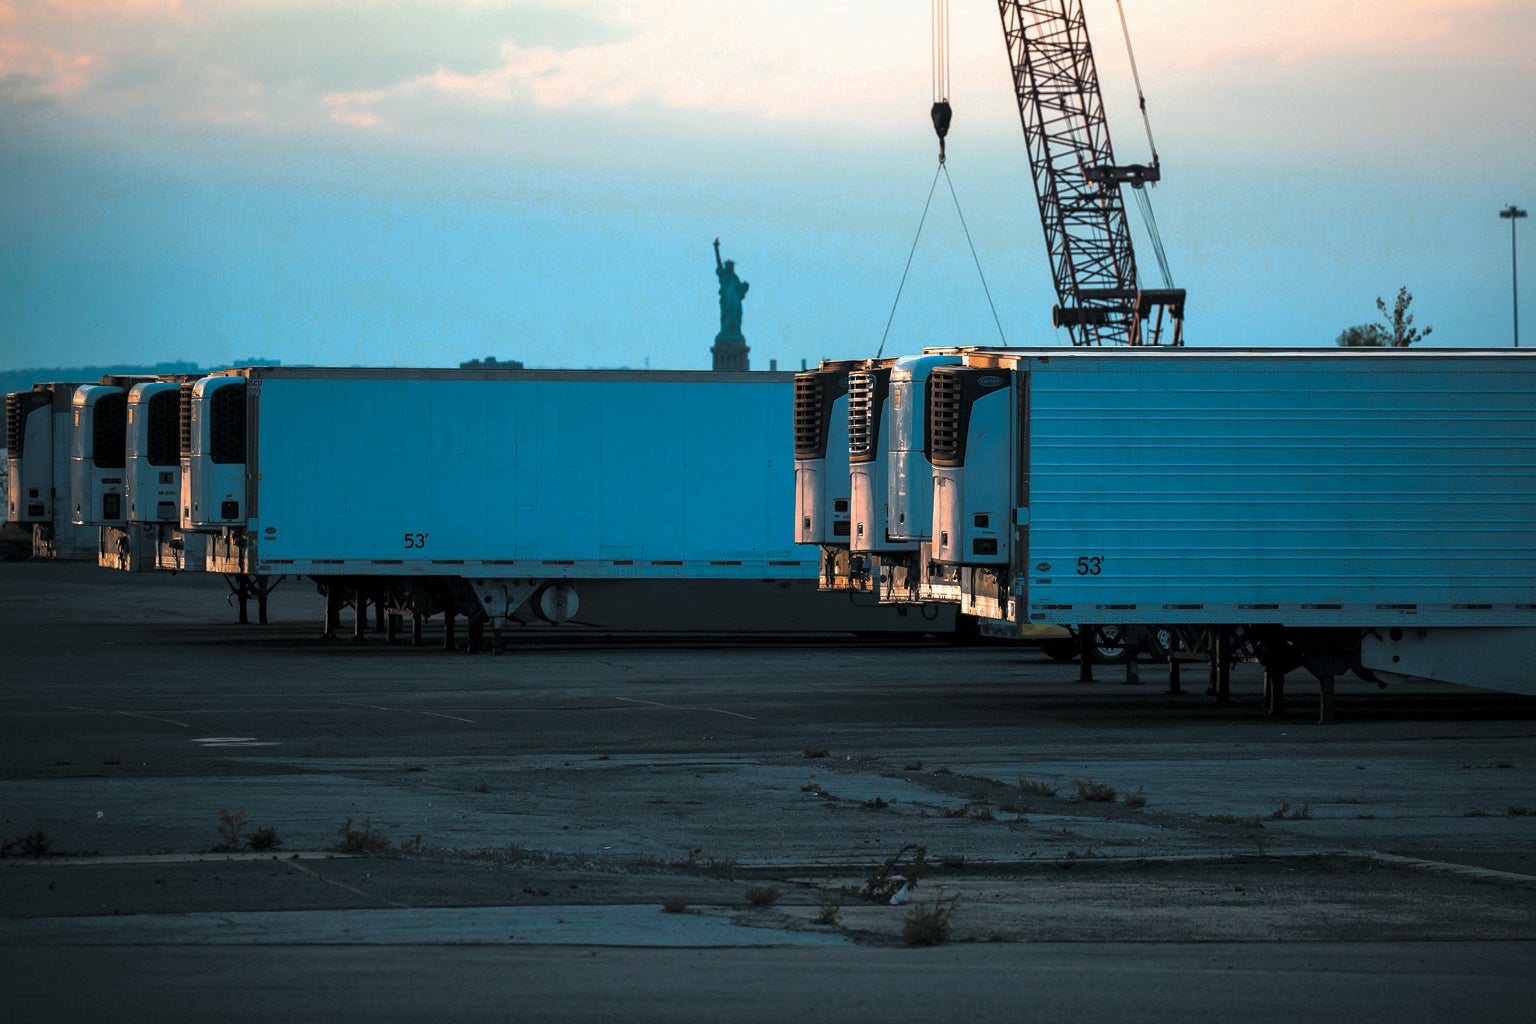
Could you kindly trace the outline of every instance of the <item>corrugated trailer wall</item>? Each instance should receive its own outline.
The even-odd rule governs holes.
[[[401,561],[395,572],[457,572],[449,563],[525,560],[742,562],[719,566],[718,576],[758,574],[767,561],[804,562],[812,574],[816,556],[793,544],[793,466],[787,446],[792,408],[788,375],[536,373],[493,380],[427,373],[330,374],[287,371],[257,376],[252,522],[261,561]]]
[[[1085,623],[1281,623],[1289,625],[1529,625],[1536,620],[1536,363],[1524,355],[1437,353],[1151,354],[1142,357],[1029,359],[1027,467],[1028,554],[1014,564],[1026,581],[1028,613],[1033,621]]]

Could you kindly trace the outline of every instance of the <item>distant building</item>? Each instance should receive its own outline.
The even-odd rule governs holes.
[[[523,362],[516,360],[510,360],[502,361],[493,356],[487,356],[483,359],[474,359],[459,363],[460,368],[471,369],[486,369],[521,370],[525,368]]]

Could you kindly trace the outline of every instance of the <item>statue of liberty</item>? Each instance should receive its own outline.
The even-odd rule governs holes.
[[[741,328],[743,311],[742,302],[748,291],[750,285],[736,276],[734,260],[720,261],[720,240],[716,237],[714,244],[719,285],[721,328],[716,340],[744,340]]]

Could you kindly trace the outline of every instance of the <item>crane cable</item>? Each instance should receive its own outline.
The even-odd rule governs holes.
[[[930,0],[931,36],[932,102],[930,114],[939,143],[939,162],[941,166],[945,161],[945,140],[951,123],[952,109],[949,100],[949,12],[948,0]]]
[[[1137,206],[1151,241],[1164,288],[1173,287],[1171,271],[1152,207],[1150,195],[1144,187],[1136,187],[1131,190],[1135,194]],[[1140,80],[1122,0],[1116,1],[1131,70],[1154,168],[1160,167],[1159,158],[1153,135],[1144,92]]]
[[[981,283],[995,321],[1003,347],[1007,347],[1006,338],[982,268],[956,193],[953,184],[946,167],[941,163],[945,178],[950,190],[958,216],[976,266]]]
[[[881,357],[921,235],[940,173],[944,176],[966,239],[1003,346],[1007,346],[1006,338],[954,186],[946,165],[944,142],[950,123],[951,108],[948,102],[949,78],[949,0],[931,0],[933,106],[931,115],[940,144],[938,168],[935,173],[887,322],[875,358]]]
[[[1145,96],[1139,78],[1139,73],[1132,46],[1122,0],[1116,0],[1119,15],[1133,78],[1137,93],[1139,108],[1141,112],[1154,166],[1158,166],[1158,155],[1150,123]]]
[[[906,263],[885,328],[875,358],[879,359],[883,351],[912,262],[938,180],[939,172],[943,170],[942,160],[935,174]]]

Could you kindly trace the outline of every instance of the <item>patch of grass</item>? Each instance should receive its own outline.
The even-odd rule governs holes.
[[[1014,801],[1005,801],[997,806],[1000,812],[1014,814],[1022,818],[1030,812],[1030,807],[1026,804]]]
[[[920,760],[916,760],[905,763],[902,770],[909,771],[920,771],[923,767],[923,762]]]
[[[1076,802],[1113,802],[1118,795],[1118,790],[1108,785],[1092,780],[1075,780],[1073,784],[1075,792],[1072,799]]]
[[[242,809],[232,811],[223,808],[217,814],[217,831],[221,841],[214,851],[232,852],[241,850],[243,843],[241,833],[247,823],[246,812]]]
[[[945,869],[952,870],[963,870],[968,860],[964,855],[958,855],[952,854],[941,857],[940,863]]]
[[[0,857],[18,856],[39,858],[48,855],[53,840],[40,829],[0,843]]]
[[[372,831],[371,820],[366,818],[361,829],[353,828],[353,818],[347,817],[338,831],[342,841],[332,848],[336,852],[355,854],[373,854],[387,852],[390,848],[390,841],[385,833]]]
[[[830,896],[820,903],[814,923],[832,926],[837,924],[842,905]]]
[[[828,798],[832,798],[831,794],[821,786],[813,781],[809,781],[801,786],[801,791]]]
[[[1465,811],[1463,816],[1468,818],[1481,817],[1491,817],[1490,812],[1483,808],[1473,808]]]
[[[902,935],[903,941],[909,945],[921,945],[928,946],[941,944],[949,940],[952,930],[952,917],[960,898],[958,894],[946,902],[941,891],[931,906],[918,905],[913,907],[903,922]]]
[[[1026,794],[1044,797],[1055,797],[1058,791],[1056,787],[1050,784],[1020,776],[1018,780],[1018,788]]]
[[[666,913],[673,914],[681,914],[687,911],[688,904],[683,898],[677,897],[668,897],[663,900],[661,904],[661,910]]]
[[[820,746],[807,746],[803,752],[803,756],[808,759],[823,758],[828,757],[828,750]]]
[[[1136,790],[1124,793],[1122,797],[1124,803],[1127,808],[1138,809],[1145,807],[1147,803],[1147,799],[1143,791],[1143,787],[1138,786]]]
[[[889,808],[890,804],[881,797],[877,796],[872,799],[864,802],[860,805],[867,809],[876,810]]]
[[[996,820],[995,816],[989,804],[983,801],[978,803],[972,804],[969,815],[970,819],[976,821],[990,822]]]
[[[1531,816],[1534,812],[1528,806],[1521,804],[1512,804],[1507,807],[1507,814],[1510,816]]]
[[[781,890],[772,887],[762,886],[747,890],[745,895],[748,902],[752,907],[765,908],[773,905],[781,898],[782,894]]]
[[[482,794],[487,794],[489,791],[489,786],[483,782],[476,787],[475,786],[474,792]]]
[[[408,773],[414,773],[425,772],[428,770],[426,766],[421,764],[407,764],[402,767],[402,770]]]

